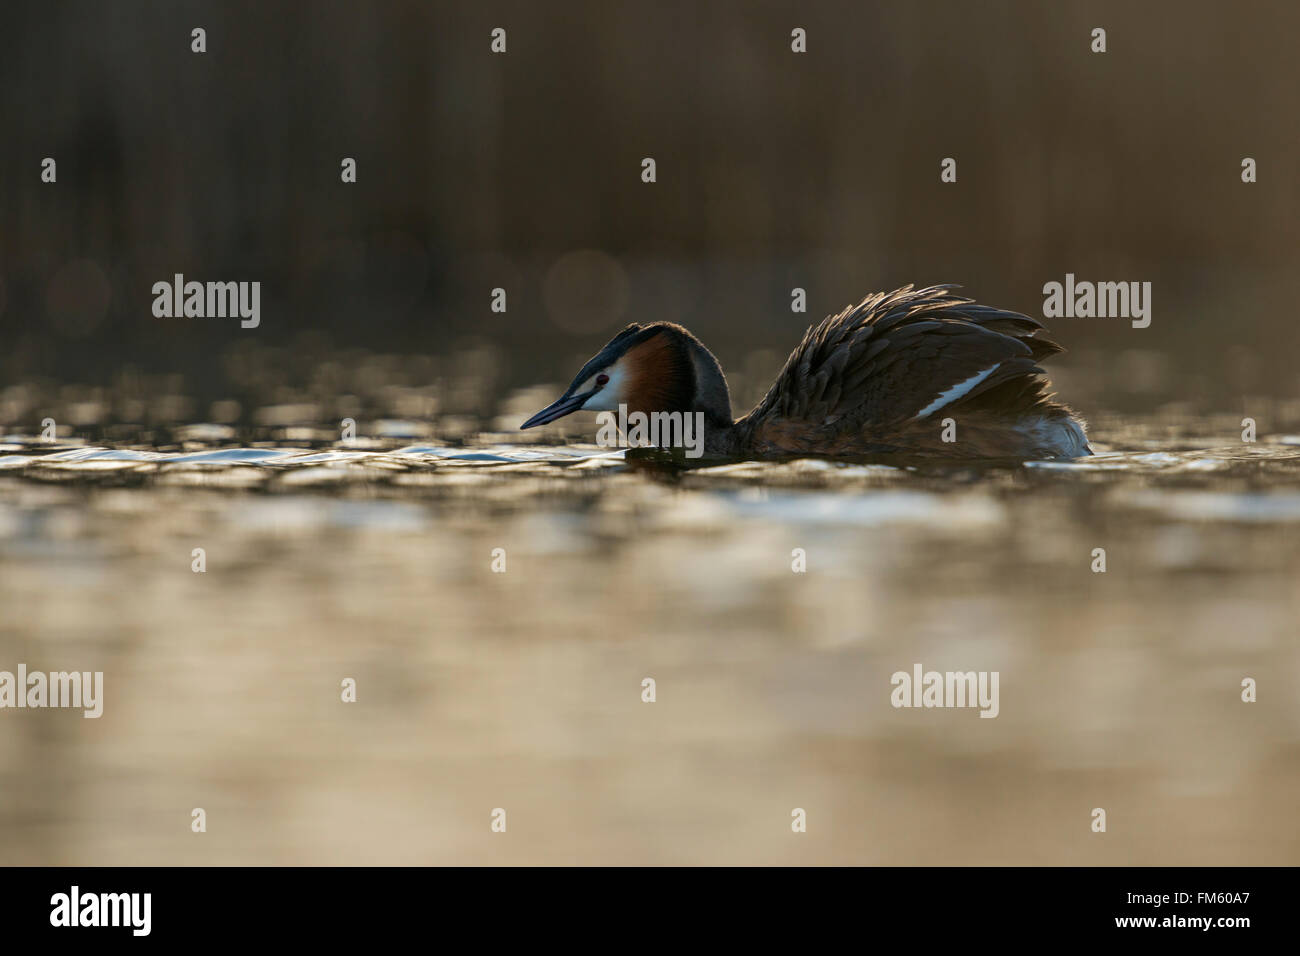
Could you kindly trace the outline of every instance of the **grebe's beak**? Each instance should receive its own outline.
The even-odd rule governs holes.
[[[521,430],[546,424],[579,410],[583,405],[597,390],[593,389],[582,393],[572,394],[568,392],[555,402],[535,414],[520,426]]]

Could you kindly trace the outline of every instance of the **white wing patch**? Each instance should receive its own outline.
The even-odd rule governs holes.
[[[920,419],[926,417],[935,411],[955,401],[968,393],[987,378],[1000,367],[1000,362],[993,366],[976,374],[946,390],[928,405],[916,414],[915,418]]]

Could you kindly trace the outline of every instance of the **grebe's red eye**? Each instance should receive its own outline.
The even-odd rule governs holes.
[[[596,381],[596,386],[603,386],[608,383],[609,377],[606,373],[602,373],[597,376]]]

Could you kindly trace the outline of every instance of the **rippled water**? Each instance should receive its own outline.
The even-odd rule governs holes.
[[[225,426],[191,426],[165,444],[46,444],[27,436],[0,437],[0,668],[103,670],[104,717],[90,721],[71,711],[0,711],[0,863],[1298,863],[1294,809],[1300,793],[1300,598],[1300,437],[1282,435],[1243,445],[1227,424],[1205,420],[1196,429],[1127,422],[1093,429],[1104,453],[1081,462],[965,465],[901,461],[676,464],[657,455],[580,446],[523,446],[503,432],[450,448],[392,436],[348,445],[290,440],[241,447]],[[920,662],[929,670],[998,670],[1001,714],[892,708],[890,675]],[[790,833],[793,807],[808,811],[808,833]],[[1242,678],[1258,680],[1258,703],[1241,703]],[[1108,832],[1090,832],[1092,808],[1107,809]],[[489,831],[495,807],[508,810],[507,834]],[[208,832],[190,832],[193,807],[207,810]],[[357,703],[340,701],[340,681],[357,680]],[[656,703],[641,702],[645,677],[656,680]],[[791,571],[796,548],[806,553],[806,573]],[[207,571],[193,572],[194,548],[204,549]]]

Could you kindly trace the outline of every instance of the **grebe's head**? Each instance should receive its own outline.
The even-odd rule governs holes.
[[[546,424],[579,410],[617,411],[622,404],[630,412],[704,412],[708,422],[730,426],[732,422],[729,394],[723,374],[714,356],[685,328],[671,323],[662,322],[645,325],[630,324],[584,365],[562,396],[520,425],[524,429]]]

